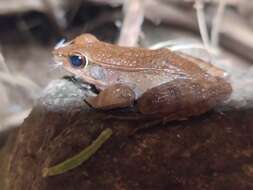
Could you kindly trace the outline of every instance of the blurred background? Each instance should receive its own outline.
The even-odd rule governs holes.
[[[64,38],[69,39],[83,33],[93,33],[101,40],[125,46],[164,47],[186,52],[215,64],[228,72],[234,89],[230,104],[237,108],[244,106],[250,106],[253,98],[253,21],[253,0],[247,0],[21,0],[0,0],[0,135],[4,133],[13,127],[20,125],[31,109],[45,86],[52,80],[67,75],[61,68],[57,68],[52,59],[51,51],[57,43]]]

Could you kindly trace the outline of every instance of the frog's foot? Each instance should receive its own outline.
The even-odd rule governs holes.
[[[101,134],[87,147],[76,155],[54,166],[48,168],[44,168],[42,172],[42,176],[44,177],[58,175],[66,172],[77,167],[87,160],[93,155],[94,155],[101,146],[110,138],[112,134],[112,130],[108,128],[101,132]]]
[[[109,87],[102,91],[96,96],[92,97],[88,97],[88,98],[84,100],[95,109],[110,110],[108,109],[123,108],[128,107],[132,105],[133,105],[135,98],[135,94],[131,88],[122,84],[116,84],[114,85]]]

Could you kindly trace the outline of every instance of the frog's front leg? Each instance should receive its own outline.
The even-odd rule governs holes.
[[[93,97],[88,97],[86,100],[93,108],[106,110],[110,109],[119,108],[124,108],[133,105],[135,98],[135,94],[133,90],[128,86],[123,84],[116,84],[111,86],[110,86],[105,89],[98,94],[97,96]]]
[[[224,80],[219,79],[212,81],[199,81],[187,79],[177,79],[170,82],[165,83],[159,86],[152,88],[143,94],[137,101],[137,105],[140,112],[147,115],[153,115],[165,117],[166,121],[171,120],[179,120],[186,119],[190,116],[199,115],[206,112],[218,104],[223,101],[230,95],[231,91],[231,85]]]

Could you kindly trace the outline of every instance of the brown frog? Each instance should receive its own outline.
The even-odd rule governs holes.
[[[150,116],[166,118],[168,120],[174,120],[187,118],[191,116],[201,114],[209,110],[225,100],[229,97],[232,91],[231,85],[225,78],[226,73],[222,70],[208,63],[184,54],[179,53],[175,53],[166,48],[153,50],[142,48],[122,47],[104,42],[100,41],[94,36],[90,34],[82,34],[71,41],[54,50],[55,62],[62,63],[64,68],[75,75],[80,77],[89,83],[95,85],[101,92],[95,97],[91,97],[87,100],[93,108],[104,109],[109,109],[126,107],[131,106],[136,103],[138,109],[141,114]]]

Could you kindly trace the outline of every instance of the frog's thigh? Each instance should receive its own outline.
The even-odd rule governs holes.
[[[114,85],[109,87],[102,91],[95,97],[90,97],[87,99],[85,100],[93,107],[99,109],[108,109],[121,108],[128,107],[132,105],[135,99],[135,94],[131,88],[125,85],[121,84],[116,84]]]
[[[153,88],[148,91],[141,96],[137,101],[138,105],[139,111],[144,114],[159,115],[167,116],[172,119],[179,119],[186,118],[193,115],[198,115],[207,111],[214,106],[219,102],[225,98],[226,92],[220,84],[216,84],[212,82],[201,82],[184,79],[176,79],[176,80],[169,82]]]

